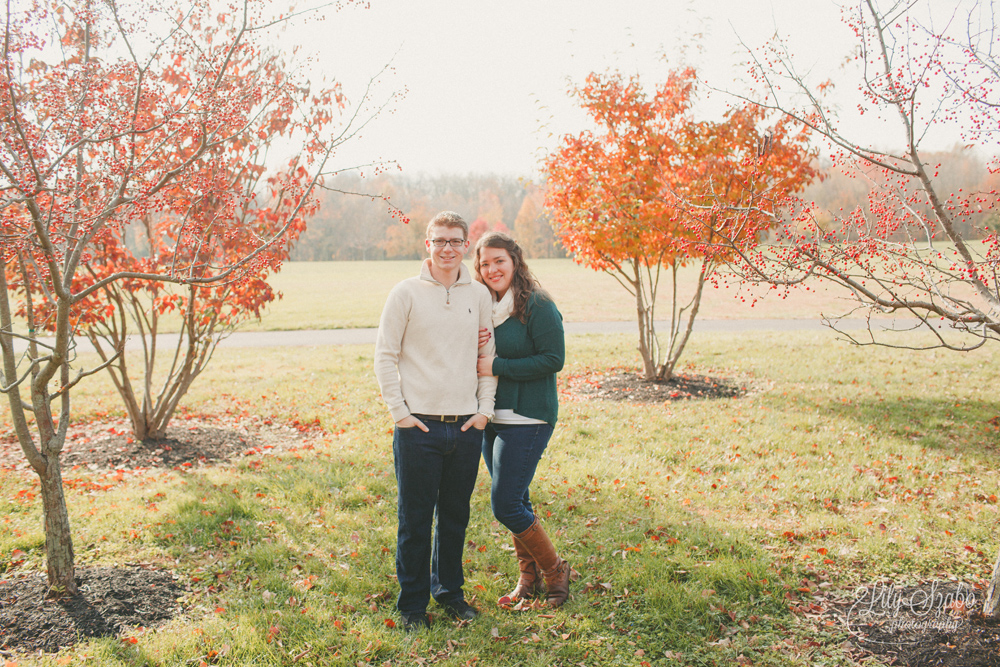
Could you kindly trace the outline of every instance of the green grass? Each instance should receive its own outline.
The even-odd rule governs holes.
[[[269,281],[281,297],[264,309],[260,321],[248,321],[239,327],[239,331],[272,331],[376,327],[388,292],[398,281],[419,274],[419,261],[368,261],[364,262],[288,262]],[[530,267],[542,284],[553,296],[566,322],[635,321],[635,300],[611,275],[581,266],[568,259],[536,259],[530,261]],[[720,287],[706,286],[699,315],[700,319],[774,318],[781,319],[802,318],[813,319],[847,313],[851,307],[841,294],[820,284],[786,293],[766,287],[727,285],[723,282]],[[671,287],[666,274],[661,283],[656,304],[658,320],[669,320]],[[694,289],[695,267],[681,268],[678,290],[682,298],[689,298]],[[160,333],[179,331],[179,320],[169,312],[161,316]],[[20,320],[15,320],[21,330],[26,325]]]
[[[19,656],[18,665],[96,664],[105,665],[340,665],[479,664],[520,665],[731,665],[743,655],[755,665],[849,665],[839,648],[844,634],[792,611],[828,585],[847,594],[856,584],[886,578],[898,583],[948,575],[975,582],[989,575],[995,550],[998,429],[989,421],[1000,414],[996,352],[983,350],[964,355],[850,347],[823,332],[698,335],[685,358],[697,372],[741,379],[757,388],[744,398],[641,405],[587,399],[572,389],[605,368],[635,366],[634,342],[630,336],[574,336],[569,339],[568,365],[561,377],[561,419],[532,488],[537,507],[560,550],[579,573],[570,604],[551,613],[500,611],[491,603],[513,583],[515,567],[507,533],[490,515],[487,474],[482,469],[468,537],[467,591],[486,613],[469,627],[458,628],[438,616],[431,632],[409,637],[385,624],[394,614],[395,487],[391,464],[391,424],[373,379],[371,346],[222,351],[185,400],[187,414],[305,422],[318,419],[323,431],[292,452],[250,457],[214,468],[126,475],[75,470],[65,476],[111,486],[101,493],[79,484],[67,491],[79,566],[147,561],[174,570],[189,587],[184,614],[158,630],[135,631],[135,645],[113,639],[89,641],[54,656]],[[43,564],[40,504],[17,495],[38,486],[28,472],[1,471],[0,480],[0,573],[11,575]],[[80,419],[120,410],[103,375],[84,383],[73,399]],[[14,548],[26,553],[23,566],[9,566]]]

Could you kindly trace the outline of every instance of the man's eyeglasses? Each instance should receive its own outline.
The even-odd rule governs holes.
[[[456,238],[449,239],[436,238],[430,239],[430,243],[435,247],[442,248],[448,245],[454,248],[458,248],[462,246],[466,243],[466,239]]]

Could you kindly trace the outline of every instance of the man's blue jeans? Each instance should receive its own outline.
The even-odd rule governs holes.
[[[451,423],[425,421],[429,433],[416,428],[395,429],[393,443],[395,470],[398,487],[398,520],[396,569],[400,592],[396,606],[403,615],[425,612],[431,593],[439,603],[451,603],[464,599],[463,549],[470,512],[470,501],[477,477],[483,432],[471,427],[465,432],[460,431],[463,422]],[[435,516],[436,524],[432,549],[431,534]]]
[[[489,424],[485,431],[482,450],[484,460],[492,478],[491,497],[492,510],[496,519],[514,534],[520,534],[530,528],[535,519],[530,499],[529,487],[540,459],[553,432],[553,427],[548,424],[523,424],[517,425]]]

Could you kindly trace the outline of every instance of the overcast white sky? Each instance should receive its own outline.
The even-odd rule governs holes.
[[[347,6],[321,22],[285,35],[316,56],[323,71],[343,82],[348,96],[356,103],[367,79],[391,61],[393,70],[382,78],[373,96],[382,100],[391,90],[406,91],[393,110],[378,119],[339,158],[340,165],[377,158],[397,160],[406,173],[493,172],[532,176],[542,155],[556,146],[559,136],[582,129],[586,120],[567,94],[569,82],[579,83],[590,72],[611,68],[641,75],[648,88],[662,80],[664,71],[687,58],[715,88],[743,90],[745,50],[739,40],[754,48],[763,44],[776,30],[788,38],[801,70],[815,72],[816,82],[835,70],[854,47],[853,35],[840,18],[840,4],[830,0],[461,0],[371,0],[370,9]],[[708,94],[704,113],[716,113],[726,104],[726,95]]]

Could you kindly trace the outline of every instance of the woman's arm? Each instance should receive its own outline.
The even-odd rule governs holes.
[[[535,354],[526,357],[515,359],[493,358],[489,363],[489,369],[493,375],[519,381],[534,380],[559,372],[563,367],[565,360],[565,344],[562,317],[555,305],[552,301],[533,295],[529,308],[527,323],[527,330],[536,350]],[[481,358],[480,365],[485,365],[486,358]]]

